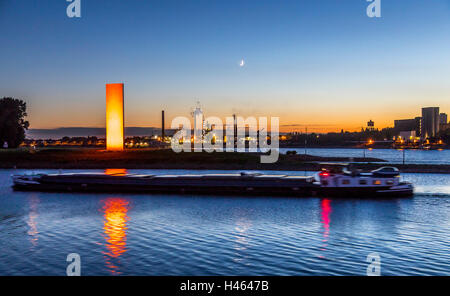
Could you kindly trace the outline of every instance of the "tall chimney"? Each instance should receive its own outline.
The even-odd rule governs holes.
[[[162,111],[162,140],[164,143],[165,135],[165,113],[163,109]]]
[[[234,134],[234,148],[238,147],[237,146],[237,144],[238,134],[237,136],[238,130],[236,116],[236,114],[233,114]]]

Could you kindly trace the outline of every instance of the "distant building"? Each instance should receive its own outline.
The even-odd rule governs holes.
[[[440,131],[443,131],[450,130],[450,123],[446,123],[448,124],[441,124],[440,127]]]
[[[414,131],[416,136],[420,136],[421,134],[421,117],[417,117],[413,119],[409,119],[395,120],[394,123],[394,129],[398,136],[401,132],[409,132]]]
[[[422,138],[425,138],[436,137],[439,131],[440,116],[439,113],[439,107],[428,107],[426,108],[422,108],[422,135],[421,133]]]
[[[445,131],[450,129],[450,123],[448,123],[448,117],[446,113],[441,113],[440,116],[440,125],[439,130],[441,131]]]
[[[399,136],[402,140],[411,141],[412,141],[416,139],[416,132],[414,131],[401,131]]]
[[[374,123],[371,119],[370,121],[368,121],[367,125],[367,129],[371,131],[374,131],[375,127]]]
[[[448,117],[446,113],[440,113],[440,124],[443,125],[448,123]]]

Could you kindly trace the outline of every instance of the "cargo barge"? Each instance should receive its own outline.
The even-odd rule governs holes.
[[[366,173],[355,170],[349,170],[347,166],[333,164],[333,165],[324,166],[322,170],[312,176],[272,175],[246,172],[230,174],[197,174],[163,175],[121,174],[83,173],[13,175],[13,189],[20,191],[73,192],[105,192],[109,193],[122,192],[147,193],[196,193],[212,195],[259,195],[282,196],[313,196],[366,197],[397,197],[413,195],[413,188],[412,184],[400,181],[400,175],[397,168],[387,167]]]

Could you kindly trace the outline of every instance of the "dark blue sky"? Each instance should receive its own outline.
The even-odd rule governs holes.
[[[31,0],[0,0],[0,96],[15,96],[28,101],[31,126],[37,128],[68,126],[104,126],[104,83],[109,82],[126,82],[126,124],[130,126],[158,126],[160,109],[166,109],[169,117],[186,115],[199,99],[208,115],[225,116],[230,114],[280,116],[281,124],[307,124],[318,129],[334,130],[343,127],[358,129],[371,117],[381,127],[392,123],[393,119],[417,116],[422,105],[436,105],[450,113],[450,0],[382,0],[382,18],[372,19],[366,16],[366,0],[350,0],[214,1],[185,0],[181,1],[82,0],[82,18],[73,20],[66,16],[67,1],[61,0],[41,1]],[[243,58],[246,63],[244,67],[238,67]]]

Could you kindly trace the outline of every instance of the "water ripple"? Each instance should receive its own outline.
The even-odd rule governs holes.
[[[3,250],[0,254],[0,275],[64,275],[67,264],[66,259],[68,253],[80,253],[85,275],[365,275],[367,266],[366,257],[373,252],[379,252],[382,262],[382,275],[450,275],[450,248],[448,241],[450,234],[450,199],[449,191],[450,177],[409,174],[405,177],[418,184],[419,192],[414,198],[389,200],[261,198],[158,195],[138,195],[17,193],[10,191],[9,172],[0,172],[0,179],[4,185],[0,186],[0,234]]]

